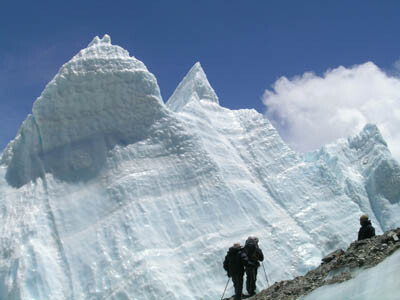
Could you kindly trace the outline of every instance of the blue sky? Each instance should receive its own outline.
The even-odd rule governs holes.
[[[288,124],[299,124],[292,120],[283,120],[287,114],[270,97],[286,94],[276,90],[278,79],[284,76],[291,82],[307,72],[313,72],[316,79],[326,81],[326,72],[341,66],[353,71],[353,65],[362,65],[370,60],[381,71],[389,76],[397,76],[400,53],[400,1],[394,1],[238,1],[232,0],[172,1],[101,1],[15,1],[3,0],[0,15],[0,148],[1,150],[15,135],[22,122],[30,112],[34,101],[63,64],[83,48],[97,35],[102,37],[106,33],[110,35],[113,43],[121,46],[143,62],[157,79],[165,102],[194,63],[200,61],[223,106],[234,109],[253,108],[271,118],[276,117],[275,124],[290,144]],[[272,114],[265,111],[269,102],[274,109]],[[298,140],[304,139],[297,135]]]

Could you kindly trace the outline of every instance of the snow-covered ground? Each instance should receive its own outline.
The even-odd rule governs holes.
[[[222,108],[199,63],[195,64],[165,105],[155,78],[142,63],[117,46],[112,45],[109,36],[102,39],[97,38],[62,67],[34,104],[32,113],[22,125],[16,137],[5,150],[0,161],[0,299],[119,299],[158,300],[217,299],[221,295],[227,279],[221,265],[227,248],[237,241],[243,242],[250,235],[258,236],[266,258],[264,263],[271,282],[301,274],[318,265],[323,255],[339,247],[344,247],[356,238],[360,214],[369,213],[378,234],[399,224],[400,167],[390,154],[377,128],[369,124],[359,135],[304,155],[294,152],[284,143],[268,120],[254,110],[231,110]],[[266,286],[265,278],[260,275],[258,287]]]
[[[363,269],[356,271],[352,275],[352,279],[339,284],[330,285],[324,286],[316,290],[304,297],[299,298],[299,300],[321,300],[319,299],[330,300],[344,299],[353,300],[395,300],[399,299],[400,275],[399,277],[400,267],[400,251],[398,251],[378,265],[369,269]]]

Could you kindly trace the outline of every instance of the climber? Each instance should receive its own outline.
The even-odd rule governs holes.
[[[370,221],[368,215],[363,215],[360,217],[360,221],[361,227],[359,230],[358,235],[358,240],[361,240],[373,237],[375,236],[375,230]]]
[[[223,263],[223,267],[227,272],[228,277],[231,277],[234,285],[235,293],[234,300],[242,300],[243,279],[244,273],[244,269],[248,264],[248,258],[246,253],[240,243],[236,243],[231,247],[230,247]]]
[[[259,241],[257,237],[250,236],[246,241],[244,249],[247,255],[248,259],[248,264],[246,268],[246,289],[250,296],[255,295],[256,290],[257,270],[260,265],[259,261],[264,261],[263,251],[259,248],[258,243]]]

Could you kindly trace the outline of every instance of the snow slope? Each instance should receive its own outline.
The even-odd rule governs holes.
[[[321,299],[328,300],[344,299],[353,300],[396,300],[399,298],[398,291],[400,284],[400,278],[399,274],[400,266],[400,251],[398,251],[391,256],[387,258],[380,264],[370,269],[362,269],[355,271],[352,279],[339,284],[323,286],[304,297],[299,298],[299,300],[317,300]]]
[[[399,223],[400,166],[392,157],[375,125],[367,125],[359,135],[304,155],[294,152],[284,143],[268,120],[254,110],[233,111],[220,106],[216,95],[199,63],[195,64],[165,105],[155,78],[144,65],[121,48],[112,44],[107,34],[103,39],[97,38],[62,67],[34,104],[32,113],[22,125],[15,139],[8,145],[0,160],[0,299],[203,299],[215,299],[220,296],[226,282],[221,263],[228,247],[235,241],[243,242],[248,235],[257,235],[266,256],[265,266],[272,281],[292,277],[318,265],[322,256],[332,250],[349,244],[357,235],[359,214],[368,212],[379,234]],[[259,287],[266,285],[260,276]]]

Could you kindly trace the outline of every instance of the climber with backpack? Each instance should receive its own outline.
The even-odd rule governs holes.
[[[241,247],[240,243],[236,243],[231,247],[230,247],[226,255],[223,263],[223,267],[227,272],[228,277],[232,278],[232,281],[234,285],[235,293],[234,300],[241,300],[242,298],[243,280],[245,268],[248,264],[248,258],[246,253],[243,247]]]
[[[248,264],[246,267],[246,289],[250,296],[255,295],[256,290],[257,270],[260,265],[259,262],[264,260],[264,256],[262,250],[259,248],[258,243],[259,241],[257,237],[250,236],[246,241],[244,249],[247,255],[248,259]]]

